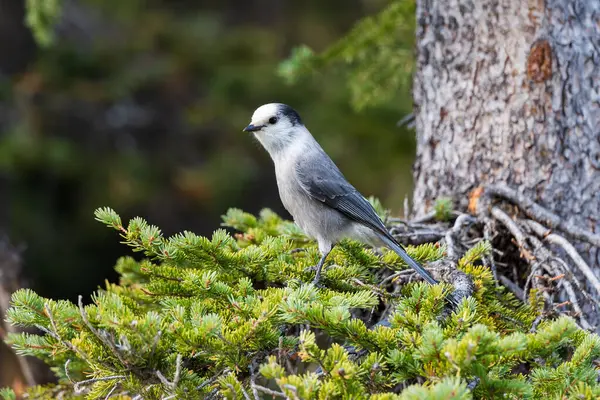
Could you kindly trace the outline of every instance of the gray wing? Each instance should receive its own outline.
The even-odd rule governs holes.
[[[296,175],[302,188],[311,197],[340,212],[347,217],[372,229],[381,235],[380,238],[410,266],[414,269],[426,280],[433,285],[438,283],[427,270],[410,257],[399,243],[392,237],[371,205],[344,177],[332,160],[322,150],[318,153],[303,156],[298,159],[296,166]],[[457,304],[459,300],[453,298],[450,300]]]
[[[383,223],[371,205],[346,179],[334,163],[320,148],[319,155],[312,154],[300,157],[296,164],[296,175],[302,188],[313,198],[340,212],[349,218],[387,236],[389,234]]]

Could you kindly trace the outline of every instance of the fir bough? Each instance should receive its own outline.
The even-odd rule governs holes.
[[[476,287],[475,294],[449,313],[445,300],[449,285],[406,284],[398,295],[380,288],[381,269],[400,270],[406,267],[391,251],[381,255],[352,241],[343,242],[331,253],[321,289],[309,284],[314,273],[309,268],[319,260],[318,249],[294,224],[265,209],[257,217],[232,208],[224,217],[224,225],[239,231],[233,235],[218,229],[210,239],[187,232],[166,238],[158,228],[137,217],[125,226],[113,209],[97,209],[95,218],[120,233],[124,243],[145,256],[140,260],[123,256],[115,266],[121,277],[119,284],[110,283],[94,294],[90,305],[45,299],[26,288],[15,293],[6,319],[14,325],[39,328],[41,335],[11,334],[8,340],[19,353],[39,357],[51,365],[59,380],[59,385],[31,388],[27,397],[39,399],[118,398],[125,399],[280,398],[299,399],[406,399],[573,398],[592,399],[600,396],[598,381],[599,336],[581,330],[568,316],[533,324],[540,313],[535,298],[526,306],[497,286],[490,271],[478,262],[491,249],[485,241],[475,245],[457,262],[460,269],[472,277]],[[444,258],[444,249],[433,244],[407,248],[410,254],[423,263]],[[392,313],[376,323],[385,305]],[[7,389],[0,394],[5,400],[13,397]]]
[[[38,45],[45,47],[51,45],[54,39],[55,24],[56,24],[60,17],[62,9],[62,2],[59,0],[26,0],[25,2],[26,14],[25,21],[27,25],[32,31],[34,37]]]
[[[295,83],[301,76],[318,71],[322,72],[329,68],[341,69],[347,76],[347,80],[351,95],[351,103],[356,110],[371,106],[386,104],[399,93],[405,93],[411,82],[414,63],[413,52],[415,25],[414,15],[416,6],[414,0],[393,0],[386,8],[376,15],[362,19],[349,33],[322,53],[316,55],[308,46],[301,46],[294,49],[289,59],[280,64],[278,73],[289,83]]]

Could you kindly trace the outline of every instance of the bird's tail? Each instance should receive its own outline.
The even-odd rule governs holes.
[[[392,237],[388,235],[381,235],[380,237],[383,242],[392,250],[397,254],[412,268],[425,280],[429,283],[433,285],[438,284],[438,282],[428,271],[423,268],[420,264],[410,257],[400,244]],[[453,293],[448,296],[448,298],[456,307],[461,303],[461,298],[457,293]]]
[[[392,238],[388,236],[381,235],[381,238],[387,246],[397,254],[412,268],[424,279],[429,283],[433,285],[438,283],[428,271],[423,268],[420,264],[410,257],[400,244],[399,244]]]

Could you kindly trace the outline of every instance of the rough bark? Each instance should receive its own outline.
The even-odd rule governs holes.
[[[502,183],[515,188],[563,218],[595,232],[600,230],[600,1],[578,0],[417,0],[417,62],[414,89],[416,124],[418,140],[415,173],[414,209],[417,214],[428,212],[435,199],[444,196],[453,198],[457,207],[466,208],[469,193],[473,188],[490,183]],[[597,248],[588,247],[585,256],[599,276],[600,254]]]

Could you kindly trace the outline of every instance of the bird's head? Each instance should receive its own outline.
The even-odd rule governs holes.
[[[252,132],[258,140],[272,156],[285,149],[296,141],[300,136],[304,136],[307,132],[297,112],[289,106],[279,103],[271,103],[260,106],[252,116],[251,122],[247,127],[243,129],[246,132]]]

